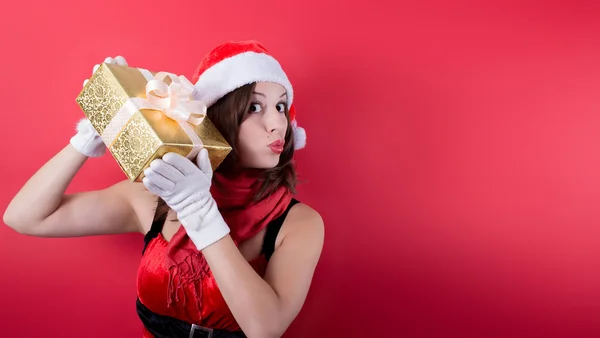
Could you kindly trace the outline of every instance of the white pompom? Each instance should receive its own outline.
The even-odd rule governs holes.
[[[293,126],[294,132],[294,147],[296,150],[304,148],[306,144],[306,132],[303,128],[296,125]]]

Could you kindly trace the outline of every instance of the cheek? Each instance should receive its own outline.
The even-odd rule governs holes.
[[[252,123],[248,123],[244,122],[241,126],[238,134],[237,145],[239,155],[242,159],[252,157],[253,150],[252,145],[257,142],[253,142],[256,138],[256,128],[253,128]]]
[[[238,137],[238,146],[245,148],[249,145],[252,144],[252,140],[255,136],[255,131],[250,121],[245,121],[247,122],[242,123],[239,130]]]
[[[279,119],[278,121],[282,128],[288,124],[288,121],[286,115],[283,113],[279,113]]]

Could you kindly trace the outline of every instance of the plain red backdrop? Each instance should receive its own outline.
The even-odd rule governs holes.
[[[0,125],[2,160],[0,206],[4,208],[26,180],[67,142],[81,113],[74,100],[93,67],[107,56],[122,55],[134,66],[179,73],[190,77],[200,58],[214,45],[230,39],[259,39],[279,58],[295,84],[299,123],[308,131],[308,147],[296,154],[304,184],[298,198],[319,210],[326,221],[326,244],[306,305],[285,337],[596,337],[600,335],[600,42],[600,3],[593,1],[507,1],[467,2],[358,1],[351,4],[328,1],[179,1],[169,2],[115,1],[21,1],[4,2],[0,11],[2,119]],[[0,337],[140,337],[141,327],[135,312],[135,275],[142,248],[141,234],[71,239],[45,239],[22,236],[4,226],[0,228]],[[68,191],[105,187],[124,178],[111,156],[89,161]]]

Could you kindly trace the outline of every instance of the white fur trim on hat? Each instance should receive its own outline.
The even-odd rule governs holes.
[[[293,88],[287,76],[276,59],[267,54],[252,52],[244,52],[231,57],[226,58],[207,69],[201,74],[194,85],[196,90],[196,98],[202,101],[209,107],[222,97],[234,90],[244,85],[254,82],[273,82],[281,84],[287,90],[288,104],[288,108],[293,103]]]

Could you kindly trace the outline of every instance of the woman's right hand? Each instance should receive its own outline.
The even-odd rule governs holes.
[[[127,62],[124,57],[120,56],[116,56],[117,57],[108,57],[102,62],[104,63],[111,64],[115,64],[124,66],[128,66]],[[100,64],[96,64],[93,68],[92,74],[94,74],[100,66]],[[83,83],[84,88],[85,86],[89,80],[90,79],[85,79]]]
[[[77,124],[76,133],[70,140],[71,146],[84,155],[93,158],[103,156],[106,152],[106,146],[100,136],[87,118],[82,118]],[[115,57],[107,57],[104,61],[104,63],[128,66],[126,60],[121,56],[117,56]],[[92,75],[101,66],[97,63],[93,68]],[[84,87],[90,79],[84,79],[83,85]]]

